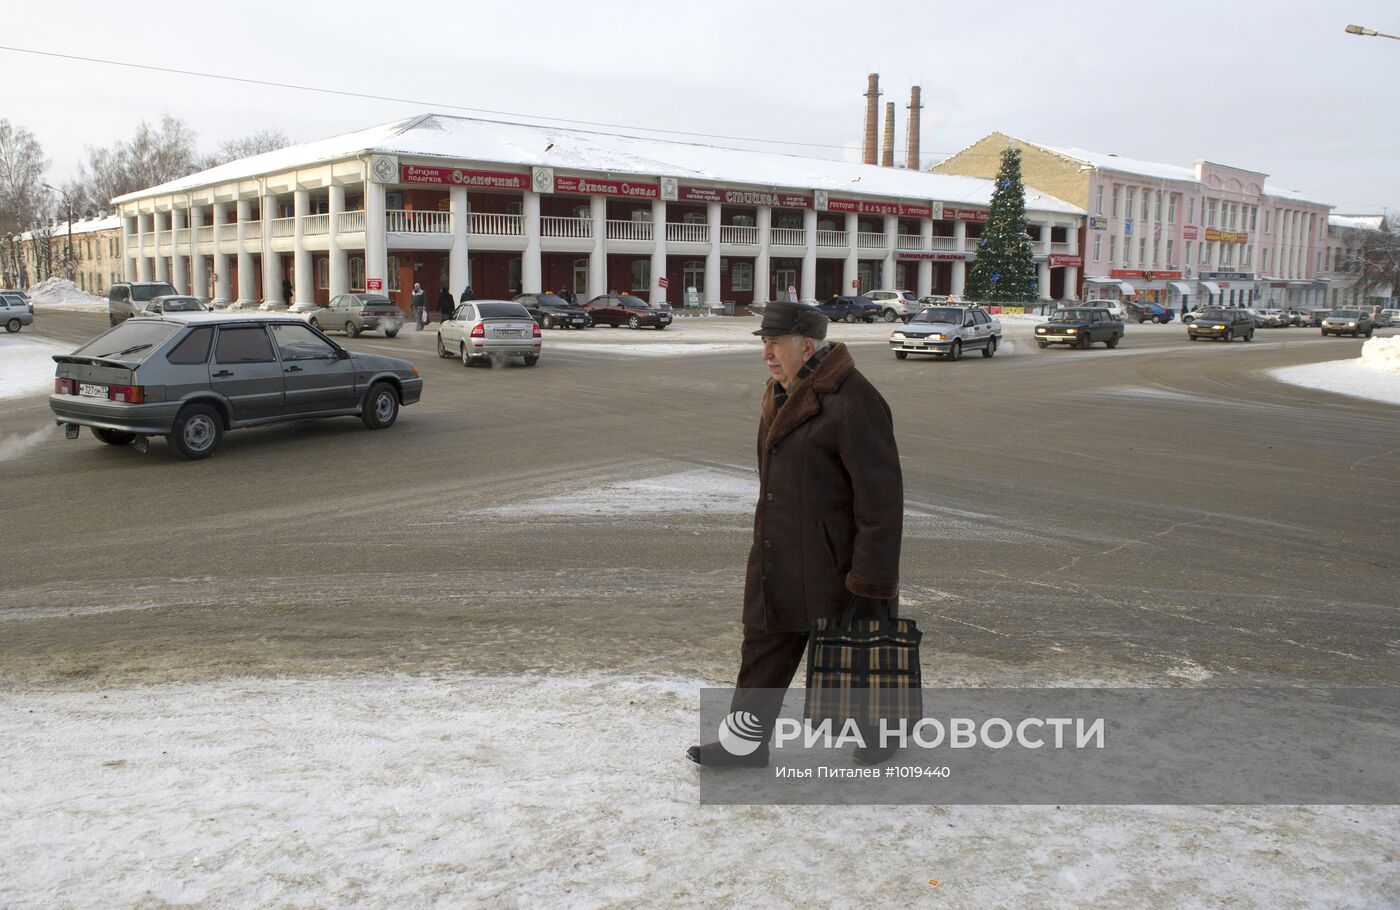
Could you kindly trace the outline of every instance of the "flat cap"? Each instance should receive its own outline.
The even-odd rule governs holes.
[[[752,334],[760,336],[773,336],[796,335],[822,340],[826,337],[829,320],[819,309],[812,305],[782,301],[774,301],[765,306],[760,328]]]

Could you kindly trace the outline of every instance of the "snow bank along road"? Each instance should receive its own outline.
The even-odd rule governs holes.
[[[0,905],[283,904],[695,905],[734,902],[939,900],[949,906],[1384,906],[1399,889],[1397,809],[701,809],[683,749],[693,738],[694,689],[731,681],[738,641],[737,603],[755,480],[751,463],[762,368],[753,349],[650,358],[561,350],[532,368],[468,369],[428,354],[429,336],[350,340],[351,347],[414,351],[428,390],[388,433],[367,433],[357,421],[313,422],[231,434],[219,456],[197,465],[174,461],[158,441],[147,455],[61,439],[39,394],[0,403],[7,539],[0,575]],[[1400,636],[1394,598],[1400,423],[1395,407],[1274,382],[1265,372],[1359,353],[1360,341],[1265,332],[1251,345],[1189,345],[1175,332],[1133,333],[1119,352],[1029,351],[988,360],[896,362],[865,326],[837,327],[894,409],[909,498],[902,607],[924,627],[929,685],[1398,684]],[[45,319],[34,337],[73,344],[101,329],[101,316],[73,313]],[[739,329],[705,344],[752,343]],[[850,844],[885,844],[875,861]],[[345,466],[374,480],[347,484]]]

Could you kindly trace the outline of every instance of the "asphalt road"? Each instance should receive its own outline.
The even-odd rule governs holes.
[[[146,456],[60,433],[0,465],[5,481],[0,583],[0,679],[11,685],[175,681],[238,675],[367,671],[598,672],[700,678],[727,685],[736,667],[739,603],[749,518],[731,502],[753,481],[754,433],[765,372],[752,339],[732,323],[717,334],[736,346],[690,356],[623,357],[597,344],[657,343],[655,332],[550,332],[538,367],[467,368],[431,353],[431,332],[351,340],[351,348],[409,355],[427,378],[425,397],[386,432],[368,432],[358,420],[311,421],[229,434],[220,453],[206,462],[182,463],[157,439]],[[1009,329],[1013,349],[991,359],[895,361],[882,342],[886,327],[835,327],[894,410],[908,499],[902,609],[925,628],[925,684],[1179,684],[1253,682],[1400,683],[1396,539],[1400,500],[1400,409],[1281,384],[1264,376],[1266,368],[1356,356],[1361,342],[1299,330],[1262,331],[1252,344],[1188,344],[1179,326],[1131,331],[1118,351],[1035,350],[1024,322]],[[43,395],[0,402],[0,439],[30,433],[50,422]],[[77,345],[105,327],[105,314],[51,313],[33,333]],[[618,483],[654,481],[630,507],[618,508]],[[684,324],[664,334],[670,344],[703,337]]]

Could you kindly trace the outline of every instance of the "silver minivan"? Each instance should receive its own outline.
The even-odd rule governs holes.
[[[0,324],[4,325],[6,332],[11,333],[18,332],[21,327],[31,325],[33,321],[32,305],[17,293],[7,292],[0,292]]]
[[[108,294],[110,325],[115,326],[127,319],[144,313],[146,304],[157,297],[168,295],[177,295],[177,291],[167,282],[120,282],[110,286]]]

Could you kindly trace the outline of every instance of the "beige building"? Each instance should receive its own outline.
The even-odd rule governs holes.
[[[40,230],[29,231],[19,236],[20,274],[5,276],[7,281],[27,288],[51,276],[70,278],[81,290],[103,297],[112,283],[123,281],[122,219],[118,214],[99,217],[74,221],[70,232],[68,223],[53,223]]]

